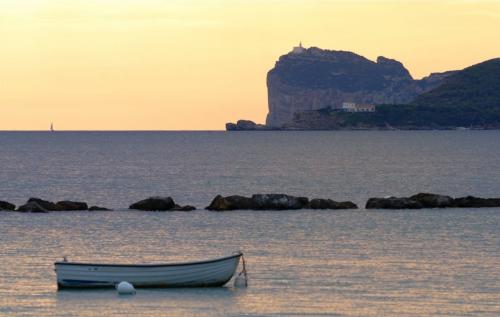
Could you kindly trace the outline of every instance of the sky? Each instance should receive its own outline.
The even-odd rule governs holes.
[[[0,0],[0,130],[47,130],[53,121],[56,130],[224,130],[225,123],[243,118],[263,123],[267,112],[266,74],[280,56],[287,53],[302,40],[305,47],[314,46],[327,49],[352,51],[373,60],[380,55],[401,61],[416,79],[434,72],[463,68],[500,55],[500,1],[446,0],[379,1],[375,0],[114,0]]]

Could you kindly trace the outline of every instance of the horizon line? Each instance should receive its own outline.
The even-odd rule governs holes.
[[[116,129],[118,130],[52,130],[54,131],[48,130],[0,130],[0,132],[45,132],[49,133],[68,132],[217,132],[221,131],[226,132],[226,130],[122,130]]]

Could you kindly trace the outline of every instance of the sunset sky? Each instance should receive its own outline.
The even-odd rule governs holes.
[[[0,130],[47,130],[53,121],[56,129],[65,130],[222,130],[226,122],[244,118],[263,123],[267,112],[266,74],[280,56],[302,41],[306,47],[315,46],[327,49],[350,50],[374,60],[379,55],[397,59],[404,63],[414,77],[419,78],[433,72],[462,68],[500,55],[500,1],[471,1],[449,0],[425,1],[260,0],[0,0]]]

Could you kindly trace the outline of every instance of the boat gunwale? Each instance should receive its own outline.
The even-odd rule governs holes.
[[[238,253],[228,256],[220,258],[200,261],[187,262],[155,264],[112,264],[106,263],[102,264],[94,263],[69,262],[59,261],[55,262],[54,265],[59,265],[82,266],[92,266],[115,267],[134,267],[141,268],[160,267],[183,266],[194,265],[198,265],[218,262],[240,257],[243,256],[243,252],[238,252]]]

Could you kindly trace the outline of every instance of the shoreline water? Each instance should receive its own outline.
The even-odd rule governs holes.
[[[468,210],[445,210],[411,212],[387,210],[378,212],[358,211],[355,217],[351,211],[299,211],[253,212],[237,211],[225,214],[208,212],[160,214],[152,213],[146,217],[140,211],[124,211],[116,218],[112,212],[94,213],[70,213],[26,216],[18,214],[4,215],[0,223],[1,257],[3,266],[3,277],[0,281],[0,312],[16,315],[65,316],[80,312],[90,316],[121,316],[124,310],[133,315],[155,315],[168,310],[170,316],[200,315],[205,317],[226,316],[300,315],[305,316],[336,315],[378,317],[382,310],[386,315],[411,316],[417,313],[431,316],[438,314],[479,316],[495,315],[498,310],[498,277],[498,226],[500,214],[494,209]],[[71,261],[113,263],[149,263],[182,262],[213,256],[223,255],[238,249],[244,249],[249,276],[249,287],[241,291],[230,286],[221,288],[176,290],[140,289],[134,298],[123,299],[113,290],[75,291],[57,291],[53,262],[67,256]]]
[[[498,131],[469,131],[326,131],[249,133],[205,132],[54,132],[0,132],[0,139],[2,168],[0,172],[0,199],[6,199],[18,205],[24,203],[28,197],[85,201],[90,205],[101,205],[111,208],[117,208],[152,195],[173,196],[179,203],[204,207],[217,195],[247,195],[255,193],[285,193],[295,196],[319,197],[352,201],[363,205],[368,198],[390,196],[407,197],[419,192],[430,192],[456,196],[498,197],[500,193],[499,183],[494,180],[500,178],[500,154],[497,144],[500,136]]]
[[[405,316],[424,315],[493,315],[500,310],[498,268],[500,208],[483,208],[396,210],[366,210],[363,205],[371,197],[408,197],[422,191],[462,197],[468,195],[497,198],[500,194],[500,155],[498,131],[371,131],[228,133],[222,132],[124,132],[0,133],[0,197],[22,205],[28,197],[75,200],[118,210],[97,212],[77,211],[30,214],[0,212],[0,255],[3,273],[0,279],[0,314],[44,317],[66,316],[81,312],[89,316],[148,315],[160,315],[166,311],[173,317],[193,316],[307,316],[332,315],[373,317],[381,314]],[[66,255],[72,260],[109,263],[145,263],[178,262],[226,254],[239,249],[244,250],[249,272],[249,289],[143,290],[130,300],[119,298],[114,291],[57,292],[53,263]],[[176,203],[205,207],[218,195],[250,195],[254,193],[286,193],[293,196],[320,197],[352,201],[359,204],[359,210],[232,211],[228,212],[151,212],[128,210],[127,205],[153,195],[172,196]]]

